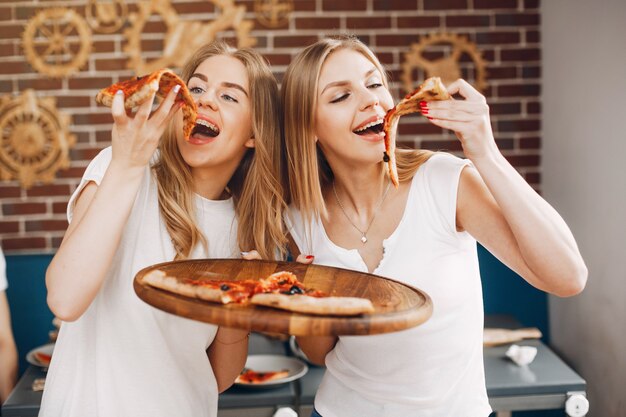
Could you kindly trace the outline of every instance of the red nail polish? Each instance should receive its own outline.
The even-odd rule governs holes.
[[[430,120],[433,120],[433,117],[426,117]]]
[[[307,254],[306,259],[312,259],[315,257],[312,255],[308,255]]]
[[[419,104],[422,108],[423,107],[427,105],[427,102],[425,101],[420,101]]]
[[[421,110],[422,114],[428,114],[429,112],[430,111],[426,108],[422,108]]]

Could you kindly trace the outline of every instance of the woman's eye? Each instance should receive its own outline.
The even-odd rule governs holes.
[[[237,103],[238,103],[238,100],[231,96],[227,94],[223,94],[222,97],[223,99],[227,101],[231,101]]]
[[[346,93],[332,100],[331,99],[331,103],[335,103],[343,101],[349,97],[349,95],[350,94]]]
[[[202,88],[198,87],[191,87],[193,88],[189,88],[190,93],[193,94],[202,94],[202,93],[204,90]]]
[[[368,84],[368,88],[373,89],[379,88],[383,86],[382,83],[373,83],[369,85]]]

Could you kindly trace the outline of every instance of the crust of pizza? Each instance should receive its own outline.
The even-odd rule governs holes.
[[[158,270],[154,270],[143,277],[143,282],[157,288],[162,289],[177,294],[192,298],[197,298],[208,301],[222,303],[226,303],[222,296],[222,290],[212,288],[199,286],[185,283],[180,281],[176,278],[167,276],[163,271]]]
[[[144,103],[155,91],[157,96],[164,98],[176,84],[181,86],[176,102],[183,102],[182,108],[184,124],[184,135],[188,140],[195,125],[197,114],[197,107],[184,81],[177,76],[171,69],[162,69],[142,77],[137,77],[114,84],[99,91],[96,97],[96,101],[101,104],[110,107],[112,104],[115,93],[119,90],[124,91],[125,100],[124,103],[126,109],[132,109]]]
[[[384,118],[385,146],[384,160],[387,164],[387,168],[390,179],[396,188],[399,186],[395,152],[396,146],[397,127],[401,116],[422,111],[419,103],[423,101],[446,100],[451,98],[444,85],[439,77],[430,77],[413,92],[407,95],[393,108],[388,111]]]
[[[350,316],[365,314],[370,314],[374,312],[374,307],[369,299],[352,297],[313,297],[305,295],[291,295],[271,293],[255,294],[251,299],[252,304],[281,309],[294,312],[318,315],[327,315]]]

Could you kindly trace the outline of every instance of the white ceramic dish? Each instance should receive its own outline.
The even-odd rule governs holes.
[[[276,387],[281,385],[298,379],[305,375],[308,370],[308,366],[301,360],[293,357],[289,357],[281,355],[249,355],[245,364],[245,368],[258,372],[269,372],[286,370],[290,373],[286,377],[261,383],[236,383],[236,385],[241,387],[262,388],[267,388]]]
[[[47,368],[49,365],[49,363],[45,363],[37,358],[37,353],[40,353],[44,355],[52,356],[54,348],[54,343],[43,345],[33,349],[26,354],[26,359],[30,364],[44,368]]]

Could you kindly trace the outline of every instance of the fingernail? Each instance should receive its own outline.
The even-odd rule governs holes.
[[[427,105],[427,102],[425,101],[420,101],[419,104],[422,108],[423,107]]]
[[[117,90],[116,93],[116,95],[122,95],[124,94],[123,90]]]
[[[241,255],[243,256],[247,256],[249,253],[250,252],[242,251],[241,250]]]
[[[307,254],[306,259],[314,259],[314,256],[312,255],[308,255]]]
[[[175,93],[178,93],[181,87],[181,86],[177,84],[177,85],[174,86],[173,89]]]
[[[421,109],[422,114],[428,114],[429,112],[429,110],[428,109],[424,107],[424,108]]]
[[[433,120],[433,117],[426,117],[430,120]]]

